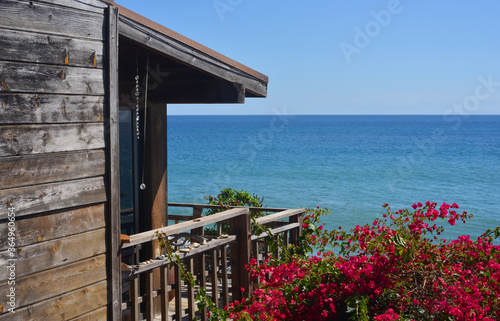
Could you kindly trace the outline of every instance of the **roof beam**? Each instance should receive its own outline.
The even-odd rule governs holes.
[[[263,80],[258,78],[214,57],[196,49],[182,42],[176,40],[158,31],[149,28],[127,17],[120,15],[119,29],[120,35],[162,55],[202,72],[230,83],[238,83],[243,87],[247,97],[267,97],[267,80]]]

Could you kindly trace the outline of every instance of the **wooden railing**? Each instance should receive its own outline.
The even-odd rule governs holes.
[[[263,208],[253,207],[236,207],[229,209],[215,205],[168,203],[169,207],[192,208],[192,215],[169,215],[169,220],[175,220],[176,224],[162,228],[137,234],[130,235],[129,242],[122,245],[123,250],[156,240],[158,231],[172,238],[179,236],[187,238],[194,234],[190,249],[177,249],[177,254],[197,280],[196,286],[208,288],[212,301],[217,302],[220,308],[235,300],[240,300],[249,293],[254,285],[250,281],[248,272],[245,267],[253,256],[259,264],[267,254],[279,256],[279,251],[269,253],[269,248],[263,240],[268,237],[267,233],[252,235],[250,216],[252,212],[275,213],[260,217],[255,221],[260,225],[268,226],[273,235],[281,237],[285,244],[298,244],[304,209]],[[128,301],[122,303],[123,310],[129,312],[131,321],[140,320],[143,314],[146,320],[154,320],[154,303],[161,305],[161,320],[180,320],[187,318],[191,320],[196,316],[205,321],[207,311],[198,311],[195,304],[194,289],[191,285],[182,283],[179,267],[175,267],[173,273],[167,268],[170,262],[167,258],[159,256],[137,266],[129,266],[122,274],[123,281],[130,284]],[[229,224],[229,234],[212,237],[204,236],[204,227],[213,224]],[[222,212],[203,217],[203,209],[227,209]],[[152,272],[156,270],[160,272],[160,285],[154,286]],[[174,312],[169,311],[169,294],[175,292]],[[200,235],[205,241],[200,242]]]

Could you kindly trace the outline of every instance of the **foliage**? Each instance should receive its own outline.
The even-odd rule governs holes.
[[[217,197],[212,196],[208,196],[204,197],[208,202],[208,204],[215,205],[219,205],[228,208],[235,206],[258,207],[262,207],[263,205],[264,198],[260,198],[255,194],[251,194],[244,190],[239,190],[239,191],[229,188],[223,188]],[[222,211],[225,209],[212,209],[207,212],[208,216]]]
[[[262,207],[264,199],[259,197],[255,194],[251,194],[244,190],[239,190],[239,191],[229,188],[225,188],[215,197],[210,195],[203,198],[208,201],[208,204],[221,206],[224,208],[218,209],[211,209],[207,211],[207,215],[211,215],[228,209],[232,207],[240,206],[243,207]],[[215,236],[218,234],[216,228],[217,227],[205,227],[205,235],[210,235]],[[229,228],[227,224],[222,226],[222,233],[227,234],[229,233]],[[252,211],[252,217],[257,217],[263,214],[257,211]]]
[[[499,228],[489,230],[475,241],[464,235],[450,242],[440,238],[445,227],[436,223],[440,221],[453,226],[458,220],[465,222],[473,216],[467,212],[457,213],[458,205],[444,203],[438,207],[437,203],[413,204],[410,209],[392,212],[388,204],[383,204],[387,212],[369,224],[357,226],[349,232],[339,229],[327,232],[319,219],[330,212],[325,209],[308,210],[304,219],[302,239],[304,247],[293,251],[282,261],[268,260],[259,266],[254,259],[248,267],[253,277],[260,277],[261,284],[250,297],[229,307],[230,317],[237,320],[500,320],[500,246],[493,245],[492,240],[500,235]]]

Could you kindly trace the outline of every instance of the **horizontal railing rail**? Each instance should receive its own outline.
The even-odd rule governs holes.
[[[176,253],[196,279],[199,287],[209,288],[213,302],[218,302],[220,307],[227,306],[230,301],[239,300],[250,292],[253,285],[250,281],[249,274],[245,267],[253,256],[260,265],[267,255],[280,256],[279,251],[271,254],[264,240],[270,234],[266,232],[255,235],[251,233],[250,215],[257,212],[272,213],[256,218],[255,223],[267,227],[275,238],[280,237],[284,240],[285,245],[292,244],[298,245],[302,224],[303,209],[270,208],[264,207],[227,207],[219,205],[178,203],[168,203],[169,208],[192,208],[192,215],[180,214],[169,214],[167,219],[177,221],[174,225],[131,235],[127,238],[127,243],[122,243],[122,249],[138,246],[158,239],[158,233],[165,235],[164,240],[181,235],[199,235],[191,240],[203,238],[207,240],[189,249],[176,249]],[[185,316],[191,320],[196,316],[202,320],[206,320],[207,309],[199,312],[195,306],[194,288],[182,282],[179,268],[175,267],[173,280],[168,277],[170,261],[168,257],[161,256],[148,260],[143,264],[128,266],[122,272],[122,279],[129,284],[129,299],[122,304],[122,308],[130,310],[131,320],[140,320],[140,311],[144,312],[147,320],[153,320],[153,298],[159,297],[161,308],[161,320],[180,320]],[[214,225],[229,224],[229,231],[228,235],[204,236],[204,227]],[[175,292],[175,312],[171,315],[169,309],[170,292]],[[160,271],[160,284],[158,288],[153,285],[153,271]],[[224,211],[212,215],[202,216],[205,209],[220,209]]]

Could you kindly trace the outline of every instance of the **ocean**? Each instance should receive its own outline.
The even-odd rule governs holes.
[[[328,229],[339,228],[350,229],[357,225],[370,223],[384,212],[382,205],[388,202],[393,210],[408,208],[415,202],[457,203],[464,210],[476,216],[468,222],[446,227],[446,237],[454,238],[460,235],[469,235],[474,239],[486,230],[500,225],[499,205],[500,193],[500,116],[435,115],[431,116],[398,116],[278,115],[260,116],[168,116],[168,202],[206,203],[204,196],[217,194],[222,188],[229,187],[254,193],[264,198],[264,204],[270,207],[299,208],[327,207],[332,213],[323,220]]]

